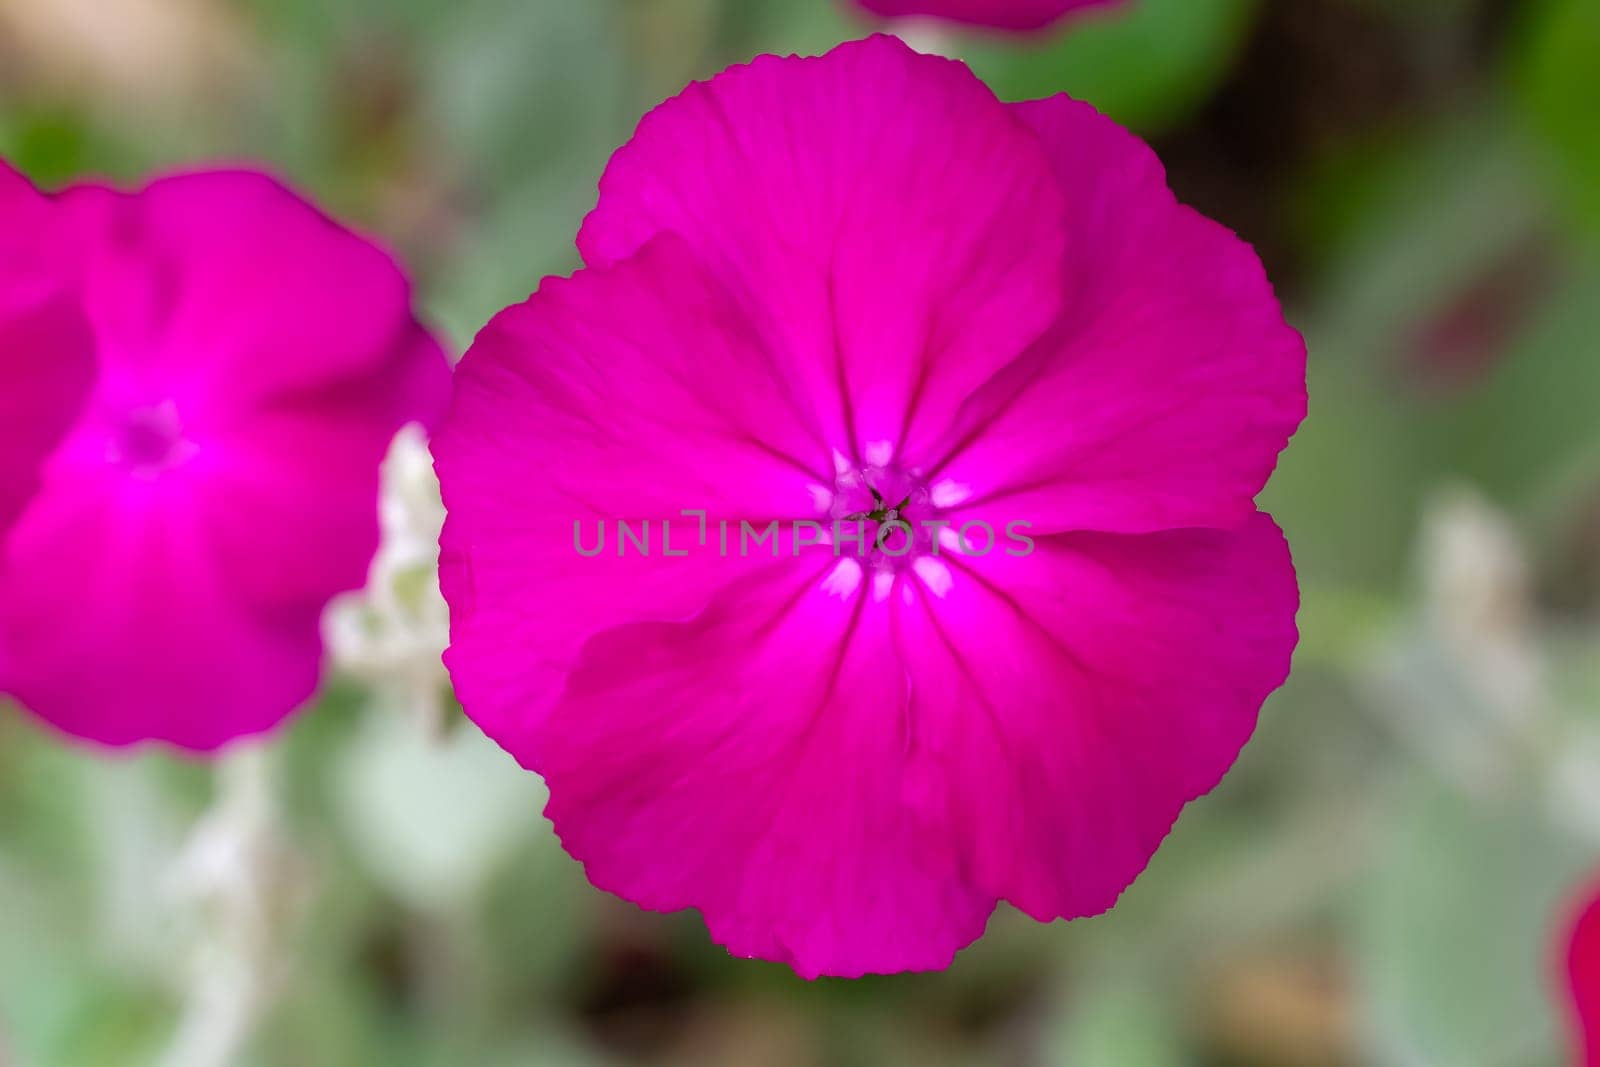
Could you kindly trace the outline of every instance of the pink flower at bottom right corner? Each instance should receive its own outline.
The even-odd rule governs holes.
[[[1570,1038],[1570,1062],[1576,1067],[1597,1067],[1600,1063],[1600,878],[1589,882],[1581,896],[1574,901],[1570,916],[1562,931],[1562,941],[1555,985],[1562,1000]]]

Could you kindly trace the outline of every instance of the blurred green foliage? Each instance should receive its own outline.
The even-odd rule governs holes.
[[[1600,100],[1600,68],[1595,61],[1600,52],[1600,7],[1589,0],[1562,0],[1535,5],[1525,30],[1526,35],[1520,55],[1516,56],[1522,100],[1555,164],[1564,169],[1565,192],[1590,226],[1600,226],[1600,118],[1595,111]]]
[[[1259,0],[1145,0],[1129,8],[1108,10],[1088,18],[1072,32],[1023,43],[1012,40],[974,40],[955,50],[1006,100],[1036,99],[1062,92],[1091,101],[1107,115],[1149,133],[1169,126],[1209,97],[1243,44]]]

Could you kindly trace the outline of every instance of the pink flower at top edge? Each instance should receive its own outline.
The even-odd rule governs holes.
[[[113,746],[155,739],[198,752],[271,728],[312,695],[319,677],[319,613],[333,594],[361,585],[377,541],[378,465],[393,434],[405,422],[436,422],[448,392],[449,364],[412,311],[408,281],[391,258],[268,177],[243,171],[210,171],[164,177],[131,194],[86,182],[48,199],[26,194],[3,202],[4,232],[23,230],[69,273],[71,298],[92,350],[96,372],[0,549],[0,691],[68,735]],[[38,367],[74,356],[72,338],[60,333],[41,337],[19,359]]]
[[[1123,2],[1126,0],[857,0],[861,7],[876,15],[893,18],[916,16],[941,19],[967,25],[1013,31],[1034,31],[1047,29],[1073,13]]]
[[[813,59],[760,57],[660,105],[612,160],[578,242],[588,268],[498,315],[465,356],[435,455],[448,515],[442,538],[442,585],[453,614],[448,666],[469,716],[550,786],[549,818],[594,883],[652,910],[700,909],[713,937],[738,955],[784,961],[805,977],[938,968],[979,935],[999,899],[1042,921],[1101,913],[1142,870],[1186,803],[1216,785],[1251,734],[1263,699],[1285,679],[1296,640],[1297,583],[1283,536],[1253,502],[1305,412],[1305,355],[1249,246],[1175,200],[1151,151],[1091,108],[1064,97],[1007,107],[963,66],[876,36]],[[748,545],[776,521],[775,541]]]
[[[1573,1056],[1571,1062],[1586,1067],[1600,1066],[1600,883],[1594,883],[1577,903],[1565,934],[1561,972],[1565,1011],[1571,1027]]]

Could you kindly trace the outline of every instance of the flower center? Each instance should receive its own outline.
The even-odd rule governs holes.
[[[838,464],[828,517],[836,523],[843,543],[855,542],[858,556],[880,569],[899,569],[931,549],[935,530],[927,524],[938,518],[927,491],[916,471],[903,468],[886,460],[881,463],[870,462],[859,466],[842,459]]]
[[[939,598],[948,593],[954,576],[942,558],[954,538],[943,512],[962,496],[952,482],[929,486],[919,469],[898,462],[887,444],[868,445],[865,463],[835,453],[835,486],[815,492],[818,504],[824,506],[839,564],[824,583],[829,591],[846,599],[865,584],[875,599],[884,600],[898,588],[909,597],[913,581]]]
[[[195,446],[184,438],[175,405],[169,401],[160,404],[134,409],[122,417],[113,428],[107,459],[141,476],[150,476],[172,468],[192,454]]]

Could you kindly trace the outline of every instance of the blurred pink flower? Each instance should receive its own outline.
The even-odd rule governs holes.
[[[43,466],[40,482],[0,550],[0,689],[65,733],[115,746],[153,739],[200,751],[274,726],[311,695],[319,679],[319,613],[334,593],[361,585],[377,541],[378,465],[395,430],[410,420],[436,420],[448,389],[448,366],[438,344],[412,316],[408,281],[388,255],[332,222],[272,179],[248,172],[204,172],[164,178],[131,195],[85,183],[46,201],[22,196],[23,211],[6,202],[3,231],[29,230],[42,247],[71,250],[75,297],[89,329],[97,365],[92,390]],[[73,354],[64,335],[44,335],[23,358],[46,365]]]
[[[441,580],[453,614],[448,664],[469,716],[550,786],[549,818],[596,884],[653,910],[701,909],[713,936],[736,954],[785,961],[805,976],[938,968],[979,935],[999,898],[1042,920],[1103,912],[1144,867],[1185,803],[1216,785],[1252,732],[1262,700],[1284,680],[1295,643],[1296,582],[1284,538],[1252,502],[1305,411],[1305,354],[1248,245],[1175,201],[1150,150],[1087,106],[1063,97],[1008,108],[962,65],[877,37],[813,59],[759,57],[661,105],[613,159],[578,242],[589,268],[496,317],[465,357],[435,454],[447,508]],[[653,555],[617,543],[590,557],[597,525],[653,523]],[[858,518],[868,535],[819,544],[805,525]],[[778,519],[777,543],[745,550],[742,522],[760,532]],[[890,515],[914,527],[876,542]]]
[[[1574,1063],[1595,1067],[1600,1064],[1600,883],[1596,883],[1579,902],[1572,921],[1566,932],[1563,974],[1567,1002],[1566,1006],[1573,1028]]]
[[[916,16],[936,18],[970,25],[1016,31],[1031,31],[1045,29],[1076,11],[1120,3],[1125,0],[856,0],[862,7],[875,14],[886,17],[903,17]]]
[[[50,204],[26,179],[0,161],[0,539],[36,489],[39,467],[64,435],[88,390],[93,372],[93,346],[88,324],[68,285],[69,271],[61,260],[61,250],[45,240],[44,223]]]

